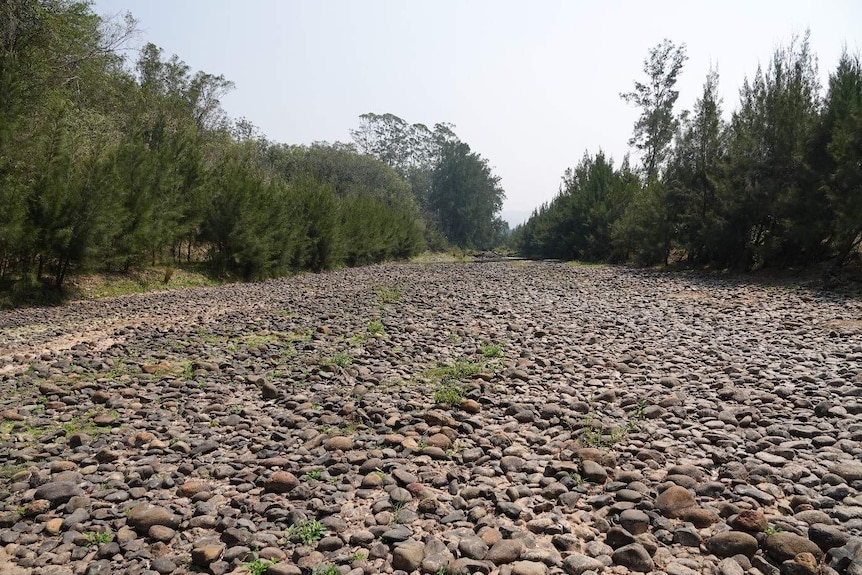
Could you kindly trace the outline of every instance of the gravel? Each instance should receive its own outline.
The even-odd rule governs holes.
[[[265,282],[75,302],[65,307],[16,310],[0,314],[0,572],[18,575],[243,573],[268,564],[270,574],[305,574],[331,567],[340,574],[407,573],[581,574],[606,573],[859,573],[862,565],[862,300],[785,285],[752,284],[725,277],[538,262],[494,262],[457,264],[389,264]]]

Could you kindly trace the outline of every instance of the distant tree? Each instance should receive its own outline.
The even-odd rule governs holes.
[[[836,71],[830,76],[828,93],[818,129],[819,139],[816,154],[823,159],[816,163],[820,169],[824,190],[828,198],[832,216],[832,226],[830,240],[837,265],[841,265],[857,252],[862,239],[862,142],[862,63],[858,54],[852,55],[845,51],[841,57]]]
[[[641,115],[635,124],[633,136],[629,143],[643,153],[643,169],[647,181],[656,176],[666,157],[669,146],[677,129],[678,121],[673,111],[679,93],[675,88],[678,77],[687,58],[685,44],[676,47],[670,40],[666,40],[651,49],[644,63],[643,71],[647,76],[647,82],[635,81],[635,91],[620,94],[621,98],[641,109]]]
[[[714,237],[718,254],[717,263],[742,267],[783,266],[809,263],[823,257],[829,219],[827,197],[818,189],[817,180],[808,162],[810,147],[818,121],[819,87],[815,62],[806,36],[794,38],[788,46],[777,49],[766,72],[758,71],[753,81],[746,81],[742,90],[740,107],[733,115],[729,130],[727,178],[719,196],[723,217],[727,223]]]
[[[441,159],[434,171],[428,205],[438,222],[443,233],[449,241],[462,247],[474,247],[484,249],[492,247],[495,235],[495,217],[501,209],[505,194],[499,183],[501,179],[493,174],[486,160],[472,151],[465,142],[449,142],[442,147]]]
[[[665,183],[668,189],[668,202],[673,221],[675,239],[690,261],[704,263],[710,260],[709,251],[718,221],[716,194],[723,175],[723,163],[725,159],[725,128],[721,116],[721,100],[718,94],[718,72],[711,69],[707,76],[700,98],[696,101],[692,115],[683,121],[665,173]]]

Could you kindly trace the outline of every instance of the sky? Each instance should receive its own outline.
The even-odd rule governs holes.
[[[533,0],[95,0],[94,11],[108,16],[129,12],[138,20],[140,32],[132,48],[151,42],[186,62],[193,69],[226,76],[237,87],[221,101],[229,116],[249,119],[269,140],[291,144],[350,141],[349,129],[357,127],[361,113],[392,113],[411,123],[452,123],[458,136],[487,160],[507,193],[502,216],[513,226],[525,220],[534,208],[556,196],[564,169],[575,166],[586,152],[604,151],[619,163],[626,153],[638,110],[622,101],[618,94],[632,90],[635,81],[644,78],[643,63],[649,49],[666,38],[687,47],[688,59],[678,83],[677,110],[692,109],[711,66],[718,69],[726,117],[738,106],[740,86],[762,66],[766,69],[775,49],[809,29],[824,88],[845,46],[852,52],[862,51],[862,3],[858,0],[726,0],[722,1],[618,0],[589,1]]]

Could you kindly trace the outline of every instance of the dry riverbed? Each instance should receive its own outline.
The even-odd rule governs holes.
[[[862,573],[862,301],[827,293],[609,267],[580,267],[547,263],[386,264],[262,283],[145,294],[74,303],[66,307],[0,312],[0,573],[67,574],[244,573],[354,575],[381,573],[540,575],[644,572],[724,575]]]

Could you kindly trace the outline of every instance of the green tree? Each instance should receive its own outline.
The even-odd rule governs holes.
[[[635,81],[635,91],[619,94],[623,100],[640,108],[641,114],[635,125],[634,134],[629,143],[643,153],[643,169],[647,181],[656,176],[663,164],[677,128],[678,120],[674,114],[673,109],[679,94],[675,87],[678,77],[687,58],[685,44],[676,47],[670,40],[666,40],[652,48],[644,62],[643,72],[648,76],[646,82]]]
[[[766,73],[759,70],[752,82],[746,81],[741,93],[741,106],[733,115],[729,130],[727,178],[719,195],[725,224],[714,235],[718,264],[744,267],[781,266],[809,263],[823,257],[824,238],[829,219],[825,194],[819,190],[808,162],[810,144],[818,121],[819,91],[816,68],[806,34],[803,38],[794,38],[789,46],[777,49]]]
[[[465,142],[451,142],[443,146],[440,162],[434,170],[429,201],[429,206],[447,239],[458,246],[485,249],[492,247],[495,235],[495,217],[501,209],[505,194],[499,183],[501,179],[493,174],[486,160],[472,151]]]
[[[721,117],[721,101],[718,95],[718,73],[712,69],[707,76],[701,96],[695,104],[692,116],[683,122],[665,174],[665,182],[668,189],[669,210],[673,217],[674,236],[690,262],[706,263],[711,259],[710,248],[717,223],[716,191],[721,184],[725,154],[724,124]]]
[[[830,240],[837,266],[843,264],[858,250],[862,237],[862,165],[859,160],[862,156],[862,66],[859,55],[851,55],[845,51],[842,55],[836,70],[830,77],[828,92],[818,128],[818,145],[815,154],[823,159],[814,162],[820,169],[822,186],[828,198],[832,216],[832,225]]]

